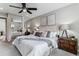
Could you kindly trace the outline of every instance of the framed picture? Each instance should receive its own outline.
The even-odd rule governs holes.
[[[51,15],[49,15],[48,18],[48,23],[47,21],[48,25],[55,25],[56,23],[55,14]]]
[[[43,25],[41,26],[46,25],[47,25],[47,17],[42,17],[40,20],[40,25]]]

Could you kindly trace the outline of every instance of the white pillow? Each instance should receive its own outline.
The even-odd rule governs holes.
[[[57,33],[58,32],[51,32],[50,34],[50,38],[56,37]]]
[[[48,32],[42,32],[42,37],[46,37],[47,33]]]
[[[35,35],[36,31],[34,31],[33,35]]]

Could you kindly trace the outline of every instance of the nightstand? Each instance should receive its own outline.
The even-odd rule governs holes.
[[[72,40],[71,38],[66,38],[62,37],[58,39],[58,48],[72,53],[77,55],[77,39]]]

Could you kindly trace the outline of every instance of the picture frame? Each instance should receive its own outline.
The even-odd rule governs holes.
[[[56,23],[56,18],[55,14],[51,14],[53,15],[49,15],[47,20],[47,24],[50,25],[55,25]]]

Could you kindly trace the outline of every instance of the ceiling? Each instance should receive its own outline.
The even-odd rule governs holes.
[[[29,18],[31,18],[44,14],[55,10],[69,5],[72,3],[27,3],[27,6],[30,7],[35,7],[39,10],[35,11],[30,11],[34,14],[28,14],[26,11],[24,14],[24,12],[18,15],[23,15]],[[21,10],[20,9],[9,7],[9,5],[21,6],[21,4],[19,3],[0,3],[0,12],[2,13],[6,13],[19,14],[17,13]],[[1,9],[2,8],[4,9]]]

